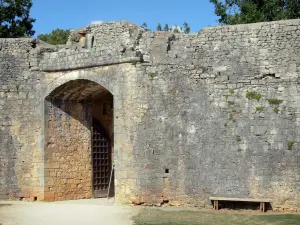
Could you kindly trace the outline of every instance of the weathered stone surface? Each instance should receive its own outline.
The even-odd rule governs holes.
[[[117,202],[154,205],[168,202],[173,205],[190,205],[205,207],[210,205],[209,196],[269,198],[272,202],[272,207],[277,210],[299,210],[300,186],[300,134],[299,72],[300,58],[300,19],[277,22],[206,28],[193,35],[176,34],[147,31],[133,24],[122,22],[93,25],[84,29],[85,35],[80,37],[84,47],[71,42],[66,46],[50,47],[31,39],[0,39],[0,107],[2,111],[0,118],[0,166],[0,198],[32,198],[56,200],[91,196],[91,184],[89,154],[90,128],[73,115],[70,121],[53,118],[50,131],[45,106],[47,96],[54,94],[59,98],[70,95],[82,105],[81,100],[94,98],[88,95],[90,88],[84,84],[68,94],[62,85],[75,80],[86,80],[96,82],[105,90],[113,95],[113,130],[109,130],[114,141],[115,193]],[[75,162],[83,179],[75,185],[58,185],[55,193],[45,190],[59,181],[59,173],[75,174],[71,180],[77,179]],[[47,155],[52,154],[46,145],[48,132],[52,132],[56,147],[51,161],[47,161]],[[74,160],[73,156],[64,161],[70,166],[65,171],[59,161],[68,156],[68,151],[76,152],[81,160]],[[65,148],[62,143],[68,143],[65,134],[78,138],[78,148],[74,150],[73,141]],[[63,134],[58,131],[70,124],[71,129]],[[95,90],[90,93],[101,93]],[[86,164],[86,168],[78,168]],[[65,190],[71,190],[69,195]]]

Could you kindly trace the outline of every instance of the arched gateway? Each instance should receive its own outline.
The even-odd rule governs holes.
[[[58,87],[54,90],[46,97],[45,102],[45,165],[44,169],[45,179],[45,201],[51,201],[97,197],[102,197],[106,196],[108,191],[112,165],[113,139],[113,97],[111,93],[99,84],[88,80],[79,79],[67,82]],[[111,185],[110,193],[113,193],[113,185]]]

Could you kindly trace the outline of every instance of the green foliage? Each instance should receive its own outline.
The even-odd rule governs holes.
[[[279,112],[279,108],[277,107],[276,106],[273,110],[274,112],[278,114]]]
[[[230,111],[233,113],[239,113],[240,110],[234,108]]]
[[[67,41],[70,34],[70,30],[69,29],[65,30],[61,29],[55,29],[57,30],[53,30],[51,33],[47,34],[42,34],[37,36],[37,38],[50,44],[56,45],[61,44],[66,44]]]
[[[228,94],[227,92],[224,96],[226,99],[227,100],[229,96],[230,95],[234,93],[234,89],[233,88],[229,88]]]
[[[296,142],[294,141],[289,141],[288,144],[288,150],[292,150],[294,145]]]
[[[264,110],[264,106],[257,106],[256,109],[256,111],[261,112]]]
[[[241,137],[237,135],[236,137],[236,141],[239,142],[243,141],[242,140]]]
[[[243,150],[240,148],[239,147],[237,151],[240,152]]]
[[[157,27],[157,31],[162,31],[162,27],[160,23],[158,23]]]
[[[156,72],[151,72],[147,75],[152,79],[158,75],[158,73]]]
[[[143,22],[141,26],[142,28],[147,29],[147,23],[145,22]]]
[[[247,98],[250,100],[256,99],[255,100],[259,101],[262,96],[260,93],[254,92],[255,91],[249,92],[247,90],[246,97]]]
[[[221,24],[225,24],[229,25],[250,23],[279,20],[294,19],[300,18],[300,0],[210,0],[210,2],[214,4],[215,8],[215,14],[219,17],[218,22]]]
[[[268,99],[269,104],[272,105],[278,105],[282,103],[282,100],[276,99]]]
[[[187,34],[190,33],[190,27],[187,22],[184,22],[183,27],[183,28],[180,26],[175,25],[173,29],[167,24],[165,24],[163,30],[161,24],[159,23],[158,22],[157,31],[163,31],[161,30],[168,32],[180,33],[182,31]]]
[[[164,32],[165,31],[169,32],[170,30],[169,25],[167,24],[165,24],[164,28]]]
[[[172,32],[176,33],[180,33],[180,31],[177,26],[176,24],[175,27],[172,31]]]
[[[184,22],[183,26],[184,30],[185,35],[186,34],[189,34],[190,32],[190,27],[187,22]]]
[[[229,121],[236,122],[236,119],[235,121],[234,116],[231,112],[229,115]]]
[[[31,37],[36,31],[32,30],[35,19],[31,18],[29,14],[32,6],[32,0],[0,0],[0,38],[10,38],[27,37]]]
[[[232,101],[228,101],[229,106],[230,105],[234,105],[234,102]]]
[[[132,60],[131,63],[132,65],[136,66],[137,62],[136,60]]]

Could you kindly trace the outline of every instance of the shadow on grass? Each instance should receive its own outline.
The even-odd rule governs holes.
[[[185,211],[171,211],[148,209],[143,209],[138,215],[133,218],[136,225],[211,225],[209,224],[218,225],[300,225],[300,215],[293,214],[271,215],[260,215],[246,214],[222,213],[205,212]]]

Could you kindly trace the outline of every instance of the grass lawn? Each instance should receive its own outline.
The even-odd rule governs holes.
[[[139,214],[134,217],[135,225],[300,225],[300,214],[282,214],[278,215],[272,214],[261,215],[249,214],[236,214],[227,212],[223,212],[183,211],[177,211],[150,209],[143,209]]]

